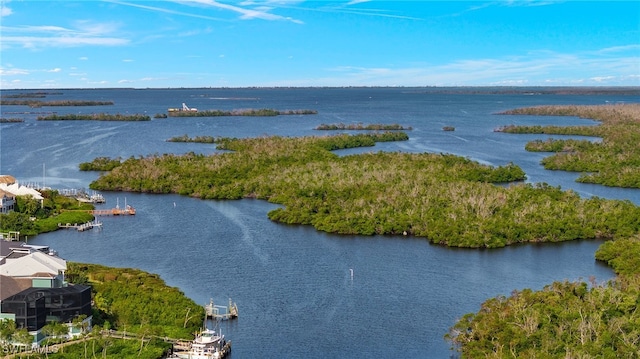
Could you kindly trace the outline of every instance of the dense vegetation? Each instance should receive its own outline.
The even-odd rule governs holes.
[[[381,131],[404,130],[411,130],[411,127],[405,127],[399,124],[371,124],[365,125],[360,123],[356,124],[345,124],[342,123],[338,124],[322,124],[316,127],[315,130],[368,130]]]
[[[176,136],[171,138],[166,141],[171,142],[185,142],[206,143],[215,143],[217,139],[211,136],[196,136],[192,138],[185,134],[186,135],[180,136]]]
[[[0,123],[13,123],[24,122],[24,119],[18,118],[0,118]]]
[[[638,309],[640,294],[640,277],[636,266],[635,275],[619,277],[615,280],[601,285],[593,282],[589,285],[585,282],[555,282],[539,291],[525,290],[515,291],[508,297],[502,296],[485,301],[478,312],[465,315],[451,329],[447,337],[465,358],[640,358],[640,313]]]
[[[149,121],[152,119],[147,115],[143,115],[137,114],[131,115],[113,114],[99,113],[97,114],[63,114],[61,115],[55,114],[44,116],[38,116],[37,120],[47,121],[77,120],[109,121]]]
[[[174,117],[208,117],[231,116],[257,116],[259,117],[285,115],[302,115],[317,114],[317,110],[285,110],[263,109],[238,109],[230,111],[220,110],[190,111],[169,111],[167,116]]]
[[[89,338],[67,346],[55,353],[41,354],[30,354],[24,358],[39,359],[94,359],[98,358],[107,359],[156,359],[167,358],[166,354],[171,346],[171,344],[167,343],[156,337],[146,338],[134,338],[122,339],[117,337],[103,336],[96,332]]]
[[[67,327],[53,322],[46,325],[42,330],[51,336],[44,345],[60,343],[57,353],[24,353],[24,357],[58,359],[95,358],[99,357],[116,359],[127,358],[137,358],[156,359],[163,358],[171,345],[162,339],[167,338],[189,340],[193,339],[193,333],[200,329],[204,320],[204,308],[191,300],[176,288],[167,286],[158,276],[135,269],[106,267],[99,265],[67,262],[66,278],[70,283],[91,285],[93,302],[93,329],[87,336],[66,345],[59,337],[68,331]],[[33,340],[26,330],[16,330],[14,321],[0,320],[0,349],[12,350],[6,344],[12,341],[28,344]]]
[[[5,100],[4,97],[0,101],[0,105],[25,105],[33,108],[37,108],[45,106],[99,106],[112,105],[115,104],[111,101],[97,101],[75,100],[63,100],[51,101],[29,100]]]
[[[370,153],[339,157],[330,150],[372,145],[386,136],[391,140],[405,133],[365,134],[367,135],[292,138],[272,137],[248,139],[220,139],[217,148],[234,150],[230,153],[207,155],[158,155],[129,159],[91,184],[92,189],[160,193],[177,193],[205,199],[237,199],[248,197],[265,199],[285,206],[269,213],[269,218],[283,223],[312,225],[319,230],[344,234],[407,234],[426,238],[435,243],[464,247],[497,247],[523,242],[560,241],[587,238],[611,238],[637,233],[640,229],[640,209],[627,201],[606,200],[599,198],[581,199],[576,193],[545,185],[518,184],[507,187],[491,184],[523,180],[524,172],[513,164],[493,168],[458,156],[440,154]]]
[[[78,202],[76,199],[60,195],[56,190],[46,190],[41,192],[44,198],[42,205],[37,200],[30,196],[17,196],[14,211],[4,214],[0,214],[0,232],[18,231],[22,237],[27,236],[33,236],[37,234],[54,231],[58,229],[58,223],[85,223],[94,219],[93,215],[87,212],[75,210],[89,210],[94,208],[92,204]]]
[[[112,159],[107,157],[99,157],[90,162],[86,162],[80,163],[79,168],[82,171],[110,171],[115,168],[121,165],[121,158],[116,158]]]
[[[446,337],[465,358],[488,358],[523,357],[550,358],[640,358],[640,249],[640,236],[636,233],[616,233],[615,240],[604,242],[596,253],[596,258],[612,266],[618,277],[610,282],[599,284],[592,279],[590,283],[582,282],[554,282],[538,292],[528,289],[513,292],[509,297],[501,296],[485,301],[478,312],[466,314],[451,329]],[[521,109],[506,112],[510,114],[566,115],[597,119],[603,122],[601,126],[558,127],[554,126],[506,126],[499,131],[514,133],[568,134],[603,137],[602,143],[576,139],[535,141],[526,144],[529,151],[549,151],[558,153],[543,162],[546,168],[593,172],[580,180],[618,186],[637,187],[639,173],[637,169],[640,116],[640,105],[614,105],[610,106],[549,106]]]
[[[632,275],[637,274],[640,270],[640,236],[634,236],[636,237],[623,238],[613,241],[607,241],[599,247],[596,253],[596,259],[605,262],[613,268],[615,272],[624,275]]]
[[[543,357],[556,358],[640,358],[640,244],[640,237],[636,236],[609,241],[601,245],[596,254],[596,258],[612,266],[618,277],[608,283],[598,284],[592,278],[589,284],[585,282],[555,282],[540,291],[525,290],[515,291],[508,297],[502,296],[490,299],[483,303],[479,312],[466,314],[450,329],[450,333],[445,336],[465,358]]]
[[[603,138],[601,142],[592,142],[585,140],[557,140],[537,141],[527,144],[527,150],[556,152],[552,156],[545,158],[542,163],[546,169],[583,172],[577,181],[619,187],[640,188],[640,118],[640,104],[618,104],[614,105],[590,106],[543,106],[519,109],[503,112],[507,114],[575,116],[602,121],[600,126],[503,126],[498,131],[513,133],[525,133],[594,136]]]
[[[125,268],[114,268],[93,264],[85,264],[68,262],[67,277],[70,282],[91,285],[93,293],[94,324],[110,329],[127,332],[173,338],[193,339],[193,333],[200,329],[204,321],[204,308],[185,296],[179,289],[167,286],[159,276],[135,269]]]

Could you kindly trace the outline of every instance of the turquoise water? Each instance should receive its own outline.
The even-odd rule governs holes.
[[[595,279],[601,282],[614,276],[610,269],[594,261],[593,254],[600,242],[590,241],[540,245],[524,245],[496,250],[466,250],[434,246],[422,239],[390,237],[339,236],[318,232],[309,227],[280,225],[267,220],[266,213],[276,206],[260,200],[204,201],[178,196],[107,192],[105,209],[126,201],[137,209],[136,217],[102,217],[103,229],[85,232],[60,231],[30,239],[30,243],[50,245],[68,260],[122,267],[134,267],[158,274],[168,283],[203,305],[212,299],[223,306],[231,297],[239,306],[240,318],[221,325],[223,333],[233,341],[232,358],[274,357],[303,358],[345,357],[360,358],[375,356],[418,358],[446,358],[453,354],[442,337],[459,316],[477,310],[484,299],[524,288],[539,289],[555,280]],[[640,191],[574,183],[577,174],[546,171],[538,164],[544,154],[527,153],[523,148],[526,141],[540,136],[497,133],[492,129],[505,124],[595,124],[587,119],[554,117],[499,116],[494,113],[516,107],[543,104],[594,104],[634,100],[623,96],[448,94],[397,88],[374,89],[193,89],[167,90],[64,90],[50,99],[112,100],[114,107],[43,108],[36,111],[87,113],[164,113],[168,107],[178,107],[183,103],[201,109],[240,109],[244,108],[315,109],[319,115],[305,116],[153,119],[149,122],[63,122],[35,121],[35,115],[14,115],[7,112],[35,111],[26,107],[4,106],[2,117],[24,117],[26,122],[0,125],[0,173],[13,175],[23,183],[41,183],[56,188],[85,188],[98,174],[78,171],[78,163],[102,156],[125,158],[156,153],[217,152],[213,145],[165,142],[169,137],[185,135],[248,137],[268,135],[301,136],[330,134],[312,129],[322,123],[396,123],[413,128],[408,142],[387,143],[356,151],[450,152],[497,166],[512,162],[522,166],[530,180],[573,189],[584,196],[628,199],[640,205]],[[455,126],[454,132],[442,132],[442,126]]]

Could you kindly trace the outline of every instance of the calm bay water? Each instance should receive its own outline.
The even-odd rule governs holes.
[[[179,287],[187,296],[204,305],[211,299],[222,306],[231,298],[239,305],[240,319],[222,324],[222,331],[233,343],[232,358],[276,357],[299,358],[388,356],[414,358],[447,358],[453,354],[442,337],[459,316],[477,310],[485,299],[523,288],[539,289],[553,281],[595,278],[601,282],[614,276],[610,269],[594,261],[593,253],[601,242],[585,241],[557,244],[516,246],[497,250],[467,250],[434,246],[422,239],[390,237],[339,236],[318,232],[309,227],[279,225],[268,220],[265,214],[276,206],[260,200],[205,201],[172,195],[152,195],[132,193],[104,193],[108,208],[126,202],[137,208],[136,217],[100,218],[104,229],[87,232],[60,231],[30,239],[29,243],[50,245],[68,260],[120,267],[132,267],[159,274],[169,285]],[[125,158],[156,153],[216,153],[214,145],[165,142],[168,138],[185,134],[235,137],[328,135],[312,129],[322,123],[398,123],[413,128],[408,142],[380,144],[373,148],[344,151],[392,151],[452,153],[497,166],[514,162],[526,170],[529,182],[544,182],[589,196],[628,199],[640,205],[640,191],[574,183],[577,174],[546,171],[538,164],[543,155],[523,151],[526,141],[545,136],[497,134],[492,129],[505,124],[596,124],[591,120],[557,117],[498,116],[494,113],[516,107],[544,104],[597,104],[638,101],[626,96],[446,94],[427,89],[380,88],[355,89],[237,89],[57,90],[46,99],[112,100],[116,105],[104,107],[47,107],[35,110],[20,106],[3,106],[2,118],[23,117],[26,122],[0,125],[0,173],[13,175],[22,183],[37,183],[56,188],[86,188],[98,174],[78,172],[78,164],[102,156]],[[149,122],[35,121],[36,114],[20,115],[9,112],[112,113],[165,113],[168,107],[180,107],[183,102],[200,110],[258,108],[318,110],[318,115],[305,116],[153,119]],[[442,132],[442,126],[455,126],[455,132]]]

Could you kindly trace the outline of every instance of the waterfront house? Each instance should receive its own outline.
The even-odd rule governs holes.
[[[0,175],[0,184],[5,184],[9,185],[13,184],[17,182],[15,178],[13,176],[7,175]]]
[[[13,201],[11,209],[13,209],[13,205],[15,204],[15,197],[20,196],[31,196],[39,202],[42,207],[44,198],[40,192],[32,188],[25,186],[21,186],[18,182],[13,176],[5,175],[0,175],[0,191],[4,193],[9,197],[13,197]],[[0,198],[2,196],[0,192],[0,194]],[[7,213],[2,211],[1,213]]]
[[[44,338],[41,329],[50,321],[69,324],[69,335],[79,334],[78,329],[72,327],[71,322],[76,318],[82,315],[86,316],[84,327],[91,328],[91,287],[83,285],[75,285],[67,283],[65,279],[66,261],[58,256],[46,246],[31,246],[21,242],[11,242],[0,240],[0,307],[0,319],[9,319],[14,320],[18,329],[25,328],[34,336],[34,346]]]
[[[14,210],[15,206],[15,197],[16,196],[11,193],[1,190],[0,191],[0,214],[6,214]]]

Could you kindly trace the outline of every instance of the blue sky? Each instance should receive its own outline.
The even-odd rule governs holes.
[[[93,0],[75,1],[1,0],[0,83],[2,89],[30,88],[175,87],[322,86],[640,86],[640,1],[397,1],[231,1],[197,0],[187,1]]]

